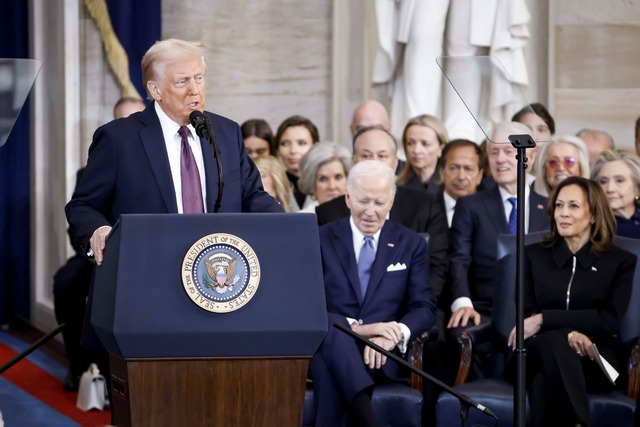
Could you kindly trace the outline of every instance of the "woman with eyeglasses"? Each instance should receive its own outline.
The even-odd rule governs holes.
[[[606,150],[594,162],[592,176],[602,187],[615,216],[617,224],[617,235],[633,238],[640,238],[640,157],[629,151],[617,150]]]
[[[534,187],[534,191],[546,197],[547,197],[558,184],[570,176],[580,176],[586,178],[590,178],[590,172],[588,152],[584,143],[580,138],[570,135],[560,137],[555,137],[543,146],[535,163],[534,168],[535,180]]]

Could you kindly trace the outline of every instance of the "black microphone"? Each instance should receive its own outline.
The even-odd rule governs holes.
[[[196,133],[199,137],[207,139],[211,144],[211,135],[207,126],[207,122],[206,117],[201,111],[194,110],[189,117],[191,123],[195,129]]]
[[[423,371],[413,366],[405,360],[354,332],[349,328],[339,323],[334,323],[333,326],[345,333],[351,336],[365,345],[375,350],[390,359],[404,366],[429,381],[437,385],[452,395],[458,398],[462,403],[475,408],[498,421],[498,419],[492,411],[483,405],[474,401],[469,397],[456,391],[451,387]]]
[[[216,199],[214,205],[214,212],[219,212],[224,186],[222,165],[220,153],[218,145],[208,117],[198,110],[194,110],[190,114],[189,118],[191,123],[195,129],[197,135],[201,138],[207,139],[212,144],[218,172],[218,190]]]

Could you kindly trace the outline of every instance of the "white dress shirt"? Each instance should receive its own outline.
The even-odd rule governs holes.
[[[443,193],[443,197],[444,201],[445,211],[447,218],[449,228],[451,227],[453,215],[454,215],[456,203],[456,199],[455,199],[449,195],[448,195],[445,190]]]
[[[176,198],[178,212],[183,214],[181,178],[181,137],[178,133],[180,125],[167,116],[157,102],[154,102],[155,110],[160,122],[164,138],[165,146],[167,151]],[[195,130],[190,123],[187,127],[189,130],[188,140],[199,172],[202,191],[204,211],[207,212],[206,201],[206,181],[203,155],[199,137],[197,137]]]
[[[356,260],[358,263],[360,252],[364,244],[364,239],[365,235],[356,227],[353,217],[350,216],[350,226],[351,226],[354,251]],[[403,333],[403,341],[397,344],[398,348],[403,355],[406,351],[409,339],[411,335],[411,331],[405,324],[398,322],[399,325]],[[380,228],[372,237],[372,246],[377,255],[377,249],[381,232]],[[354,323],[361,324],[363,323],[361,319],[347,318],[348,322],[353,325]]]

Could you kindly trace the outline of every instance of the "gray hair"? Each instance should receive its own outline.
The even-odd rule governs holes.
[[[610,150],[614,150],[615,146],[613,138],[610,134],[605,131],[602,130],[585,128],[577,132],[576,136],[580,138],[581,138],[585,135],[590,134],[598,134],[598,133],[602,135],[607,139],[608,145],[608,149]]]
[[[355,164],[349,173],[347,180],[347,192],[352,193],[354,181],[358,178],[364,177],[379,180],[387,178],[391,185],[391,195],[395,194],[396,190],[396,181],[395,172],[386,164],[377,160],[365,160]]]
[[[527,126],[522,123],[513,121],[511,122],[505,122],[497,123],[494,127],[491,134],[493,139],[495,134],[500,133],[504,133],[508,135],[523,134],[531,134],[531,129]],[[507,140],[505,141],[498,141],[495,143],[511,143]]]
[[[534,183],[534,191],[545,197],[549,196],[551,189],[545,178],[545,166],[548,159],[548,153],[550,148],[561,143],[568,144],[574,146],[577,152],[580,171],[580,175],[584,178],[590,178],[590,168],[588,152],[585,143],[578,137],[571,135],[567,135],[560,137],[554,137],[551,141],[544,144],[535,162],[534,167],[535,182]]]
[[[322,166],[333,161],[339,161],[342,165],[347,176],[351,167],[351,156],[347,148],[336,143],[330,142],[315,143],[310,150],[303,156],[300,162],[300,178],[298,182],[298,186],[301,191],[310,196],[315,196],[315,185],[318,169]]]
[[[629,151],[617,150],[606,150],[599,155],[594,161],[591,175],[592,179],[596,180],[604,165],[609,162],[616,161],[622,161],[629,167],[632,180],[635,186],[636,194],[640,194],[640,157],[634,153]],[[636,206],[640,206],[640,200],[635,199]]]

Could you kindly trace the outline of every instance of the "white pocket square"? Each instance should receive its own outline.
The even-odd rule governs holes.
[[[387,272],[398,271],[404,270],[407,268],[405,263],[397,263],[396,264],[392,264],[387,267]]]

